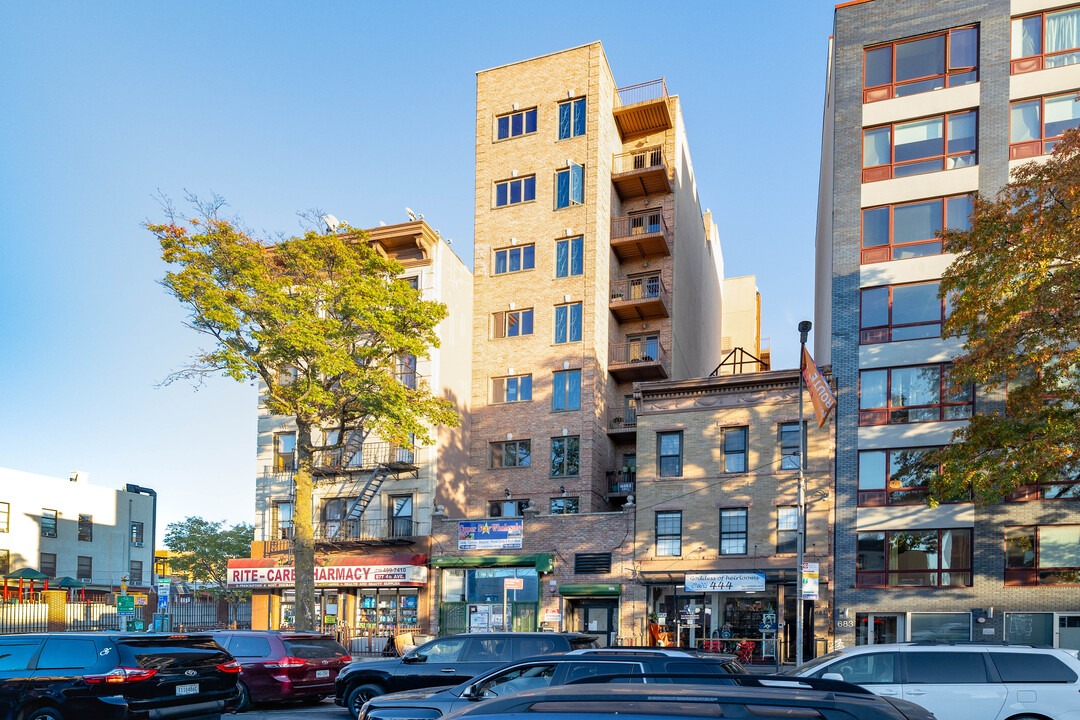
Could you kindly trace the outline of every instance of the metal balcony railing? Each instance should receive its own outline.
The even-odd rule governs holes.
[[[661,209],[653,212],[637,214],[630,216],[612,218],[611,225],[611,239],[631,238],[638,235],[659,234],[669,237],[669,231]]]
[[[614,343],[610,345],[609,360],[609,366],[643,363],[654,363],[667,364],[667,352],[663,345],[657,340],[642,340],[623,343]]]
[[[418,523],[408,517],[396,517],[392,518],[349,520],[323,520],[314,525],[314,538],[316,542],[369,542],[406,541],[418,536]]]
[[[666,167],[664,155],[662,146],[657,145],[619,154],[613,155],[613,174],[642,171],[654,168],[660,169]]]
[[[669,97],[664,78],[655,80],[641,83],[616,89],[616,93],[619,105],[624,106],[638,103],[663,99]]]
[[[623,430],[632,431],[636,430],[637,424],[637,409],[634,407],[607,408],[607,428],[611,431],[621,431]]]
[[[336,470],[351,470],[358,471],[376,468],[381,465],[399,467],[415,465],[416,451],[414,446],[402,446],[385,442],[365,442],[355,451],[347,447],[326,451],[316,451],[314,465],[315,471]]]
[[[662,300],[666,305],[669,300],[669,293],[664,284],[661,276],[657,274],[648,276],[628,279],[612,282],[610,286],[610,302],[614,303],[638,300]]]
[[[618,470],[616,471],[609,471],[607,475],[609,487],[609,493],[634,493],[636,484],[636,472],[633,470]]]

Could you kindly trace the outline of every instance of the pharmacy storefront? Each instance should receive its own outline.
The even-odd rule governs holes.
[[[316,612],[323,630],[355,638],[386,638],[402,632],[425,632],[421,619],[427,616],[425,589],[428,581],[427,555],[422,554],[411,555],[335,556],[316,558],[315,578],[316,592]],[[257,629],[286,629],[292,627],[295,619],[294,568],[290,565],[279,565],[275,558],[230,559],[228,570],[228,587],[252,590],[253,613],[252,628]]]

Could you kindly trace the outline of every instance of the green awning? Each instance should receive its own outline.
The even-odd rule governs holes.
[[[433,556],[430,563],[432,567],[454,568],[459,567],[469,568],[484,567],[511,567],[534,566],[538,572],[544,573],[551,572],[554,566],[552,553],[539,553],[535,554],[468,556]]]
[[[558,586],[558,592],[564,596],[619,596],[623,586],[619,583],[611,583],[609,584],[563,584]]]

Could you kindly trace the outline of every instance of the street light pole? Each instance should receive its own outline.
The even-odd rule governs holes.
[[[798,454],[797,525],[797,583],[796,606],[796,667],[803,663],[804,653],[804,620],[803,573],[805,538],[805,482],[804,473],[806,442],[805,426],[803,422],[804,368],[805,345],[813,323],[809,321],[801,321],[798,325],[800,340],[799,392],[798,403],[798,424],[800,443]]]

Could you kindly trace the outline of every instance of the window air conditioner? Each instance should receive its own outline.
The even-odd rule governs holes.
[[[143,542],[139,541],[133,541],[132,546],[141,548],[144,546]]]

